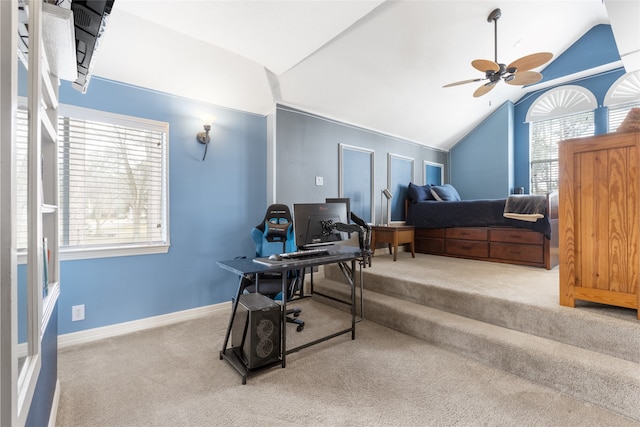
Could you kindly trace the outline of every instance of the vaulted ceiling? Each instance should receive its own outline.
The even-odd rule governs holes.
[[[528,91],[537,89],[537,84],[526,88],[500,83],[487,95],[475,99],[472,94],[483,82],[443,88],[444,84],[485,76],[470,65],[473,59],[494,60],[494,24],[486,19],[493,9],[500,8],[503,14],[498,22],[497,60],[506,64],[533,52],[551,52],[556,58],[596,24],[610,24],[604,2],[600,0],[540,1],[503,0],[499,1],[262,1],[116,0],[97,54],[93,75],[260,115],[271,114],[276,102],[446,151],[506,100],[516,101]]]

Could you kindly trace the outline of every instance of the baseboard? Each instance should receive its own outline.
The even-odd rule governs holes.
[[[55,427],[56,425],[57,416],[60,394],[60,380],[56,380],[56,385],[52,402],[50,416],[49,420],[48,427]]]
[[[59,349],[126,334],[156,327],[164,326],[177,323],[184,321],[203,317],[221,311],[231,309],[231,302],[226,302],[217,304],[176,312],[118,324],[65,334],[58,336],[58,347]]]

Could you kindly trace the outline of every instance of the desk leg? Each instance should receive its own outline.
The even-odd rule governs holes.
[[[359,269],[360,291],[360,320],[364,319],[364,315],[363,294],[363,264],[366,265],[366,259],[361,259],[359,262]]]
[[[223,353],[226,351],[231,331],[237,308],[239,302],[239,298],[242,291],[242,285],[243,277],[241,274],[239,281],[236,295],[234,299],[232,307],[232,312],[229,321],[222,350],[220,353],[220,360],[224,359],[223,358]]]
[[[281,331],[281,346],[282,368],[286,368],[286,329],[287,325],[286,318],[286,314],[287,292],[286,294],[287,286],[287,281],[288,271],[282,271],[282,286],[281,293],[282,291]]]
[[[352,340],[356,339],[355,338],[355,325],[356,321],[355,288],[355,259],[351,261],[351,303],[352,325]]]

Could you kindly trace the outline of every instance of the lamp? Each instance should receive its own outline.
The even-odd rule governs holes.
[[[386,225],[388,226],[390,222],[389,219],[389,201],[393,196],[389,189],[386,188],[382,190],[381,195],[381,204],[380,208],[381,212],[380,219],[380,225],[385,225],[383,222],[383,215],[382,211],[383,201],[383,196],[386,198],[387,202],[387,220]]]
[[[198,132],[196,137],[198,142],[205,145],[205,149],[202,161],[204,161],[206,156],[207,152],[208,145],[211,139],[209,133],[211,129],[211,125],[209,123],[213,121],[213,119],[209,120],[204,120],[205,124],[203,125],[204,131],[202,131]]]

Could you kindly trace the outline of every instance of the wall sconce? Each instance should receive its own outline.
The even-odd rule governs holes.
[[[385,225],[383,221],[383,215],[382,211],[383,203],[383,195],[386,199],[386,203],[387,219],[386,223],[387,227],[390,223],[389,212],[389,201],[393,196],[389,189],[386,188],[382,190],[381,195],[381,204],[380,208],[381,212],[380,219],[381,222],[380,225]]]
[[[198,142],[205,145],[205,149],[202,161],[204,161],[207,153],[208,145],[210,141],[211,137],[210,137],[209,133],[211,129],[211,125],[207,123],[214,121],[213,120],[213,119],[209,120],[206,120],[206,124],[203,125],[204,131],[202,131],[198,132],[196,137]]]

